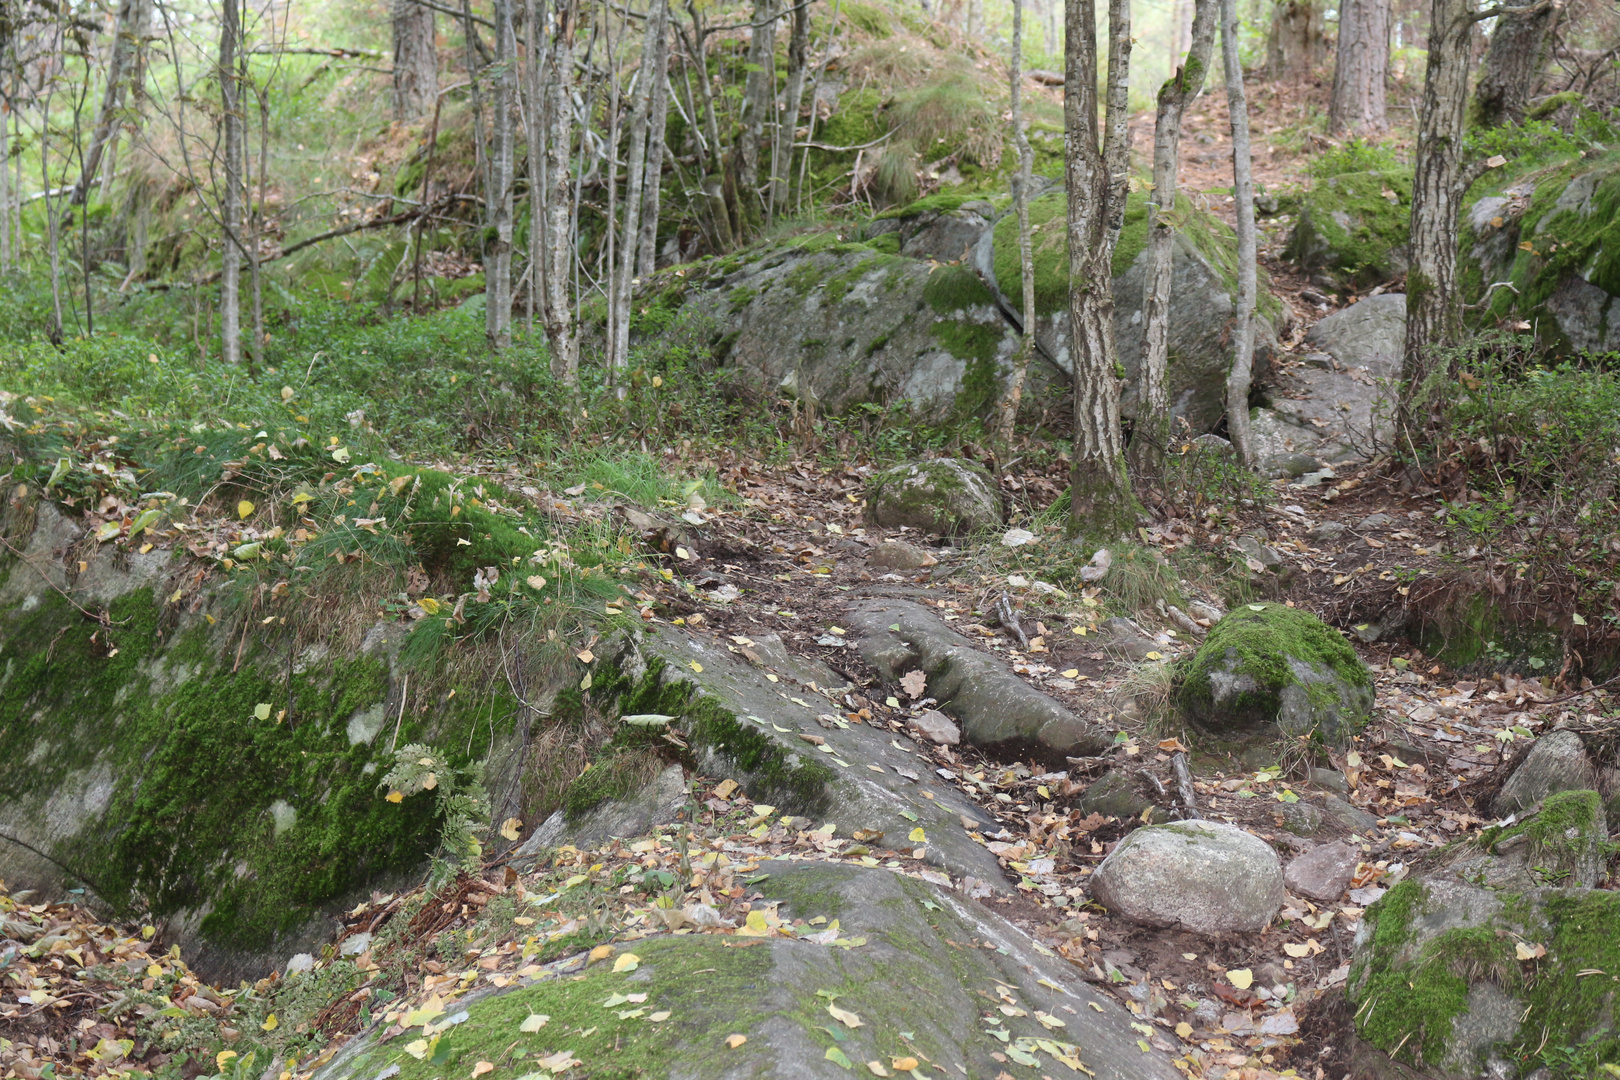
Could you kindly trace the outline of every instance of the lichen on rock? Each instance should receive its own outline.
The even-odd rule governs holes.
[[[1003,519],[1000,494],[993,477],[979,464],[952,457],[910,463],[880,472],[868,482],[866,516],[873,524],[886,528],[908,527],[937,535],[958,536],[1000,525]]]

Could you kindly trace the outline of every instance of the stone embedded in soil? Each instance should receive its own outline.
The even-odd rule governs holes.
[[[1347,794],[1349,789],[1347,779],[1343,773],[1336,770],[1317,767],[1312,767],[1309,772],[1310,783],[1318,787],[1330,789],[1341,794]]]
[[[1304,801],[1281,804],[1276,812],[1286,830],[1296,836],[1309,837],[1316,835],[1321,829],[1324,818],[1323,811],[1316,806]]]
[[[1290,860],[1284,872],[1285,883],[1292,892],[1315,900],[1334,901],[1342,896],[1353,876],[1359,859],[1358,850],[1341,841],[1321,845]]]
[[[1571,731],[1555,731],[1539,738],[1523,760],[1504,784],[1491,804],[1493,812],[1500,816],[1522,811],[1536,805],[1550,794],[1560,791],[1596,788],[1596,774],[1580,737]]]
[[[1113,817],[1126,821],[1138,818],[1146,811],[1153,808],[1153,804],[1139,793],[1130,779],[1116,770],[1109,770],[1088,785],[1077,799],[1076,806],[1082,815],[1099,814],[1105,817]]]
[[[1325,814],[1351,830],[1364,834],[1378,829],[1378,820],[1374,815],[1351,804],[1338,796],[1328,794],[1323,797],[1322,809]]]
[[[1394,523],[1394,519],[1386,513],[1378,512],[1367,516],[1357,523],[1354,529],[1358,532],[1365,532],[1379,528],[1386,528]]]
[[[885,686],[893,686],[913,669],[926,673],[926,695],[937,699],[940,709],[958,721],[965,741],[1008,759],[1031,755],[1054,767],[1063,767],[1066,757],[1101,753],[1112,744],[1112,736],[1021,679],[1001,660],[977,648],[922,604],[906,600],[873,599],[851,602],[846,621],[861,657],[875,668]]]
[[[1116,616],[1104,621],[1101,628],[1105,635],[1102,642],[1106,648],[1122,655],[1132,662],[1140,662],[1148,658],[1148,653],[1162,651],[1164,646],[1130,619]]]
[[[921,547],[902,541],[888,541],[878,545],[871,550],[868,560],[871,565],[878,568],[901,571],[909,571],[928,568],[938,564],[938,559]]]
[[[868,483],[866,515],[871,523],[886,528],[908,527],[936,535],[959,536],[1000,525],[1004,517],[997,481],[981,465],[960,459],[942,458],[901,465],[874,475]]]
[[[1094,898],[1119,915],[1149,927],[1180,927],[1207,935],[1262,930],[1275,917],[1285,898],[1283,872],[1275,851],[1266,842],[1236,826],[1197,819],[1140,828],[1126,836],[1093,874],[1089,885]]]
[[[909,725],[926,739],[938,745],[953,746],[961,742],[961,732],[957,725],[948,717],[937,710],[931,709],[909,720]]]
[[[1347,530],[1347,526],[1340,522],[1330,520],[1319,523],[1308,532],[1308,538],[1315,542],[1329,542],[1339,539]]]

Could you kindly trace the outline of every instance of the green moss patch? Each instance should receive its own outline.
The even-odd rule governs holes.
[[[1176,699],[1183,711],[1196,722],[1221,729],[1263,727],[1277,720],[1285,705],[1285,693],[1292,687],[1302,687],[1311,704],[1327,711],[1343,705],[1339,724],[1357,728],[1365,719],[1371,696],[1371,677],[1345,638],[1310,613],[1275,603],[1241,605],[1216,624],[1194,656],[1178,664]],[[1303,680],[1289,660],[1331,676],[1352,692],[1353,701],[1342,702],[1332,683]]]
[[[1347,173],[1322,179],[1301,197],[1300,219],[1284,255],[1308,270],[1324,269],[1344,277],[1347,283],[1362,286],[1389,279],[1404,269],[1409,233],[1412,175],[1406,170],[1388,169]]]

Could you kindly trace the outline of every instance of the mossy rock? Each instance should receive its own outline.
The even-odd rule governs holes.
[[[1224,415],[1224,386],[1232,358],[1231,325],[1237,288],[1236,236],[1218,219],[1182,196],[1175,207],[1179,223],[1174,239],[1167,381],[1173,414],[1186,420],[1196,434],[1214,430]],[[1042,354],[1063,371],[1072,372],[1068,318],[1070,287],[1065,194],[1061,187],[1031,200],[1029,212],[1035,282],[1036,338]],[[1125,372],[1121,403],[1122,415],[1134,417],[1138,393],[1137,374],[1143,347],[1148,210],[1146,193],[1130,195],[1112,263],[1117,357]],[[1016,216],[1008,211],[999,218],[988,241],[975,249],[974,266],[999,293],[1006,311],[1021,313],[1023,300]],[[1263,380],[1276,348],[1276,324],[1283,313],[1261,270],[1255,330],[1255,375]]]
[[[1219,738],[1243,742],[1258,737],[1303,737],[1338,746],[1365,725],[1374,697],[1370,673],[1345,638],[1310,613],[1277,603],[1243,604],[1216,624],[1194,656],[1177,664],[1175,700],[1188,720]]]
[[[1412,181],[1410,172],[1388,170],[1347,173],[1320,180],[1301,197],[1298,219],[1283,256],[1307,272],[1324,271],[1348,286],[1364,288],[1388,281],[1406,272]]]
[[[1615,1022],[1620,993],[1620,893],[1586,889],[1492,890],[1442,876],[1399,883],[1365,913],[1346,987],[1358,1036],[1402,1063],[1424,1069],[1424,1075],[1451,1080],[1481,1076],[1524,1076],[1544,1066],[1560,1077],[1596,1077],[1598,1063],[1620,1060],[1620,1032]]]
[[[759,938],[697,933],[620,942],[618,955],[635,954],[631,970],[615,971],[611,961],[584,966],[582,956],[503,991],[480,988],[449,1007],[466,1018],[446,1029],[424,1060],[411,1055],[404,1037],[384,1041],[384,1021],[352,1040],[314,1074],[314,1080],[370,1080],[384,1073],[408,1080],[468,1075],[476,1062],[489,1062],[488,1080],[513,1080],[534,1074],[541,1060],[566,1051],[583,1065],[577,1072],[601,1080],[664,1077],[710,1080],[726,1078],[827,1078],[892,1073],[895,1058],[920,1057],[947,1076],[988,1077],[1002,1073],[1006,1058],[1036,1063],[1029,1075],[1089,1072],[1122,1080],[1178,1080],[1169,1054],[1139,1045],[1133,1017],[1113,999],[1089,987],[1070,964],[1035,943],[998,913],[915,877],[851,865],[764,862],[751,882],[784,929]],[[984,1019],[988,1003],[1017,1002],[1013,1015]],[[837,944],[813,940],[830,926]],[[533,1031],[522,1029],[525,1019],[546,1016]]]
[[[1533,319],[1539,337],[1551,348],[1598,352],[1620,348],[1620,204],[1620,151],[1594,159],[1576,158],[1506,182],[1493,182],[1491,176],[1472,190],[1461,229],[1459,277],[1468,300],[1477,302],[1491,283],[1505,281],[1514,287],[1494,289],[1479,318],[1490,326],[1509,318]]]
[[[1001,525],[1004,517],[997,481],[981,465],[959,459],[941,458],[898,466],[875,475],[868,483],[866,495],[866,516],[873,524],[883,528],[907,527],[938,535],[959,536]]]

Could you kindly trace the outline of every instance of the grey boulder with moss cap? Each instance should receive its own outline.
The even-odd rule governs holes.
[[[1139,828],[1124,838],[1095,871],[1090,881],[1091,895],[1111,910],[1135,922],[1152,927],[1178,927],[1204,934],[1259,931],[1268,925],[1280,909],[1285,896],[1283,871],[1275,851],[1261,839],[1233,825],[1195,819]]]
[[[911,601],[874,599],[852,603],[847,618],[860,656],[875,668],[886,686],[895,686],[904,675],[918,669],[926,675],[925,695],[938,701],[940,709],[957,720],[966,742],[1011,757],[1033,756],[1055,767],[1064,767],[1064,757],[1102,753],[1113,742],[1109,733],[1075,715],[1055,699],[1033,688],[1010,670],[1003,661],[974,647],[924,606]]]
[[[1177,665],[1175,699],[1186,719],[1220,739],[1245,742],[1260,738],[1315,738],[1332,745],[1342,744],[1365,724],[1375,696],[1369,671],[1343,636],[1310,613],[1277,603],[1240,605],[1213,627],[1197,653]]]
[[[342,1047],[311,1080],[372,1080],[397,1073],[398,1080],[466,1077],[478,1060],[497,1063],[487,1080],[513,1080],[530,1074],[552,1055],[568,1051],[584,1075],[665,1077],[683,1080],[791,1080],[901,1074],[896,1059],[918,1059],[915,1075],[984,1078],[1005,1074],[1009,1057],[1031,1075],[1093,1076],[1110,1080],[1180,1080],[1169,1054],[1140,1043],[1135,1018],[1110,997],[1083,983],[1075,968],[991,909],[918,879],[847,864],[763,862],[757,908],[774,911],[783,927],[765,936],[748,938],[709,933],[649,937],[619,946],[638,960],[632,970],[615,971],[612,961],[586,965],[584,955],[573,956],[502,992],[479,988],[448,1007],[467,1016],[439,1036],[439,1056],[420,1061],[405,1048],[410,1035],[385,1040],[390,1025],[381,1020]]]
[[[868,483],[866,493],[866,517],[872,524],[886,528],[908,527],[937,535],[958,536],[1001,525],[1003,513],[999,489],[993,476],[979,464],[949,457],[905,464],[876,474]]]

